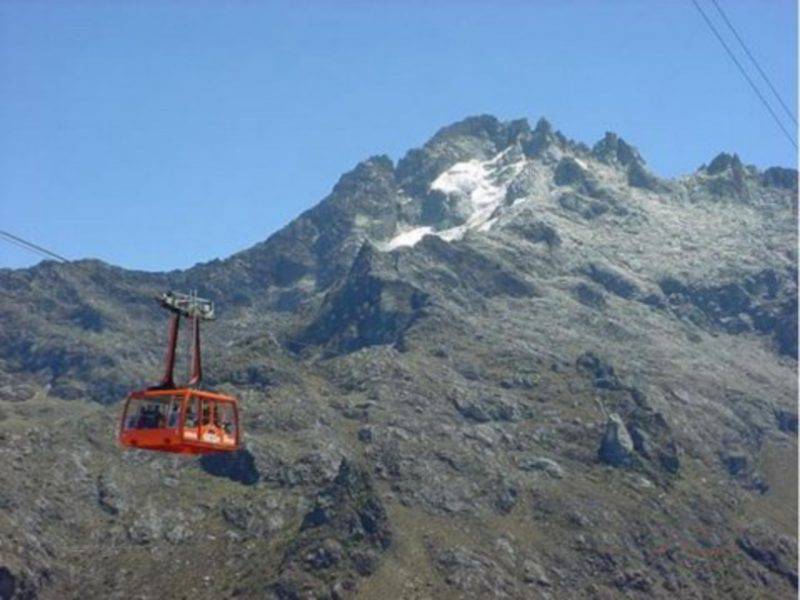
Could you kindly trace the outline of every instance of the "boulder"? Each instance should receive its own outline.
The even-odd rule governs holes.
[[[736,476],[743,473],[747,470],[749,462],[746,454],[742,452],[730,452],[723,456],[723,462],[730,475]]]
[[[784,432],[798,434],[798,416],[796,412],[791,412],[783,409],[775,410],[775,416],[779,429]]]
[[[606,288],[609,292],[626,299],[630,299],[640,294],[640,290],[636,283],[632,281],[626,276],[610,266],[603,265],[596,263],[590,263],[581,270],[595,282]]]
[[[634,450],[634,443],[621,417],[617,413],[613,413],[608,416],[604,435],[598,453],[600,460],[605,463],[615,467],[632,466],[634,462],[633,452]]]
[[[586,352],[579,357],[576,362],[576,366],[578,370],[590,374],[593,378],[594,386],[600,389],[615,390],[621,390],[625,388],[622,383],[616,375],[613,366],[601,359],[591,352]]]
[[[576,299],[583,304],[592,308],[599,309],[605,308],[606,302],[604,295],[599,289],[585,282],[581,282],[573,288],[573,294]]]
[[[548,586],[552,584],[547,577],[544,568],[537,562],[527,558],[522,565],[523,571],[523,578],[526,583],[536,583],[543,586]]]
[[[524,470],[534,470],[543,471],[552,477],[557,479],[561,479],[564,477],[565,473],[564,469],[554,460],[544,457],[529,457],[519,460],[519,467]]]

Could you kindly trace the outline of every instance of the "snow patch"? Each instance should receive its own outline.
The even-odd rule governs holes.
[[[436,232],[432,227],[426,226],[402,231],[383,245],[387,251],[403,246],[413,246],[428,234],[436,235],[447,241],[451,241],[462,238],[468,230],[488,231],[496,220],[495,213],[503,203],[509,183],[519,174],[526,164],[523,156],[516,161],[506,164],[507,150],[486,161],[473,160],[457,163],[442,173],[432,182],[430,189],[455,197],[464,202],[468,212],[467,220],[463,225]]]
[[[401,232],[384,245],[384,250],[389,251],[405,246],[414,246],[426,235],[433,233],[433,228],[429,226],[423,226]]]

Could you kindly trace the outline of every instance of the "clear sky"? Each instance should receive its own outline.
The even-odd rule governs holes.
[[[734,151],[758,167],[796,165],[796,154],[703,23],[690,0],[540,0],[510,1],[430,0],[239,2],[166,1],[46,2],[0,1],[0,227],[73,258],[95,257],[130,268],[165,271],[228,255],[262,240],[325,196],[341,174],[369,155],[385,153],[396,159],[428,139],[438,128],[469,115],[487,113],[503,118],[546,118],[570,137],[591,144],[611,129],[638,147],[654,171],[666,177],[690,172],[722,150]],[[797,9],[794,0],[718,0],[791,107],[797,106]],[[38,257],[0,242],[0,266],[20,267],[38,263]],[[700,0],[709,14],[720,22],[709,0]]]

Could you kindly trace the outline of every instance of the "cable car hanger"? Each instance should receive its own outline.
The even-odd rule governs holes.
[[[200,346],[200,320],[215,320],[214,306],[212,301],[197,297],[196,293],[185,294],[169,291],[156,298],[160,305],[171,313],[169,325],[168,344],[167,352],[165,357],[164,374],[160,383],[147,389],[175,389],[174,369],[178,336],[181,316],[186,317],[190,321],[192,336],[191,361],[191,376],[186,387],[193,387],[199,384],[202,378],[202,370]]]

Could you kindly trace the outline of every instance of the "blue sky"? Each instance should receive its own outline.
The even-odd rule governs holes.
[[[395,159],[429,138],[438,128],[469,115],[487,113],[506,118],[545,116],[568,136],[591,144],[611,129],[638,147],[653,170],[666,177],[690,172],[722,150],[737,151],[745,161],[762,167],[796,165],[796,154],[703,23],[690,0],[415,1],[221,2],[44,2],[0,2],[0,227],[73,258],[94,257],[130,268],[165,271],[228,255],[262,240],[325,196],[341,174],[369,155],[385,153]],[[718,0],[791,107],[797,106],[797,12],[793,0]],[[19,267],[37,263],[38,257],[2,243],[0,266]],[[709,0],[700,0],[713,18],[716,14]]]

